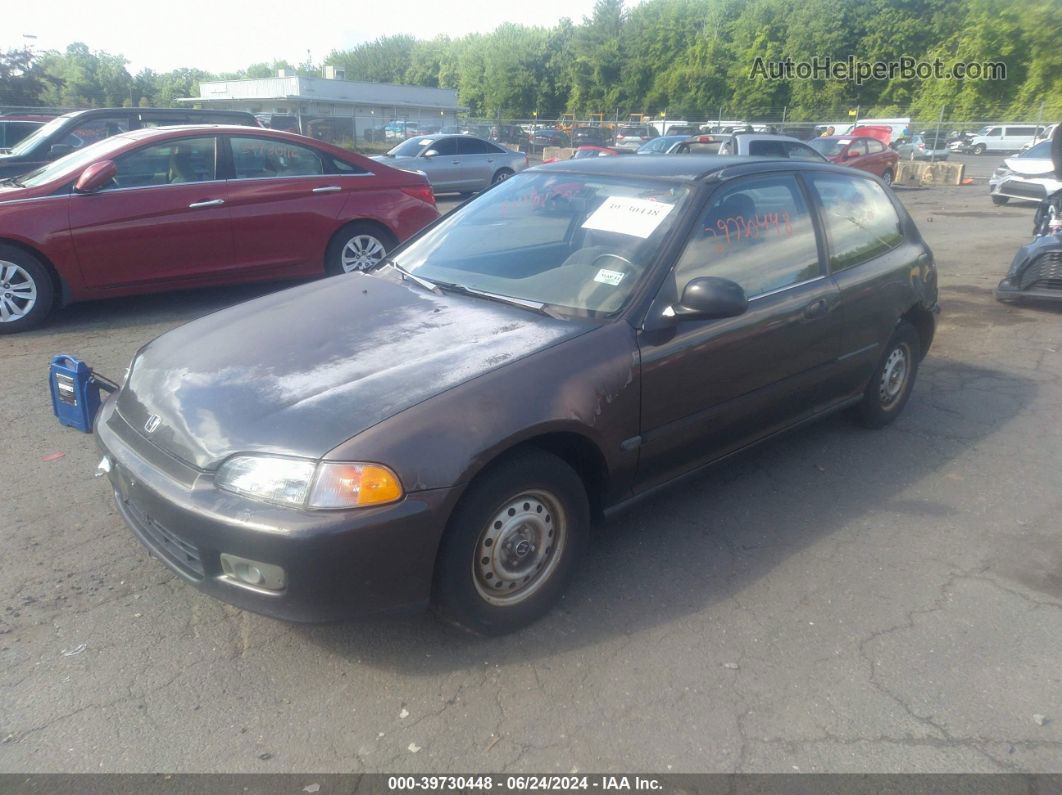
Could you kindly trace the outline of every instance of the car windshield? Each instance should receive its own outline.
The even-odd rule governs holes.
[[[839,139],[823,138],[817,138],[807,142],[809,146],[822,155],[827,157],[839,154],[843,145]]]
[[[446,289],[466,288],[562,312],[593,317],[615,313],[623,307],[676,222],[689,193],[688,187],[663,181],[544,172],[526,172],[508,180],[453,213],[395,256],[399,266]]]
[[[1047,140],[1035,145],[1019,155],[1022,158],[1051,158],[1051,141]]]
[[[418,137],[414,137],[405,141],[391,149],[387,154],[391,156],[403,156],[412,157],[416,156],[429,145],[434,142],[429,139],[425,139]]]
[[[128,140],[118,136],[113,136],[87,146],[17,178],[16,183],[25,187],[34,187],[74,175],[95,161],[105,159],[109,153],[128,144]]]
[[[32,151],[43,140],[49,137],[54,132],[65,124],[69,119],[65,117],[57,117],[40,127],[13,147],[11,151],[11,155],[23,156]]]

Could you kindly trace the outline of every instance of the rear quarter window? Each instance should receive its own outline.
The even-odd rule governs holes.
[[[836,175],[816,174],[810,176],[810,182],[820,202],[830,248],[830,263],[833,271],[840,271],[860,264],[885,253],[899,245],[903,239],[899,215],[882,186],[865,178]]]

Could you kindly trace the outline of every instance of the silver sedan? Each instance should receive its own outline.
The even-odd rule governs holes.
[[[450,135],[436,134],[411,138],[396,146],[386,154],[372,159],[406,170],[421,172],[427,176],[435,193],[453,192],[472,193],[504,180],[529,166],[526,154],[510,150],[472,135]]]

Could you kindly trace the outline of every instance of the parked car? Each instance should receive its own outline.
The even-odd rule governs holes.
[[[964,147],[962,151],[980,155],[990,152],[1006,153],[1020,151],[1023,146],[1032,142],[1036,136],[1043,133],[1043,128],[1035,125],[1017,124],[1019,125],[1001,125],[987,126],[971,137]]]
[[[13,147],[32,133],[44,126],[45,121],[16,120],[0,117],[0,154],[8,153]]]
[[[899,155],[875,138],[865,137],[852,138],[844,136],[817,137],[806,144],[831,162],[867,171],[880,177],[887,185],[891,184],[896,173]]]
[[[662,135],[667,136],[676,136],[680,135],[689,137],[700,133],[699,125],[684,123],[673,123],[669,124],[663,124]]]
[[[690,153],[690,148],[688,143],[690,136],[685,134],[677,134],[675,135],[666,135],[651,139],[640,146],[635,150],[638,155],[651,155],[685,153]]]
[[[1006,158],[1001,166],[996,169],[988,181],[989,191],[992,202],[997,205],[1006,204],[1011,198],[1038,202],[1062,188],[1062,183],[1055,177],[1051,153],[1051,140],[1045,140],[1023,153]]]
[[[621,148],[636,150],[646,142],[654,138],[659,137],[659,134],[653,126],[622,126],[617,129],[614,141],[614,145]]]
[[[930,160],[937,161],[948,160],[949,150],[945,134],[937,134],[932,131],[927,131],[920,134],[915,134],[908,140],[898,144],[893,148],[902,159]]]
[[[521,144],[528,138],[520,127],[513,125],[496,125],[490,129],[489,140],[499,143]],[[446,132],[446,127],[441,131]]]
[[[1040,203],[1034,216],[1032,241],[1021,247],[1015,255],[1005,277],[998,284],[994,294],[997,299],[1008,304],[1028,300],[1062,302],[1062,132],[1056,124],[1050,138],[1038,144],[1036,148],[1043,146],[1049,147],[1052,170],[1049,175],[1054,181],[1050,191]]]
[[[608,131],[600,127],[574,127],[571,133],[571,141],[573,146],[591,145],[596,146],[605,146],[611,143],[611,136]]]
[[[1053,137],[1059,125],[1056,123],[1050,125],[1037,134],[1030,143],[1023,146],[1021,152],[1043,141],[1050,141]]]
[[[237,111],[133,108],[77,110],[55,118],[16,144],[8,155],[0,155],[0,178],[24,174],[77,150],[84,146],[117,134],[138,129],[191,124],[231,124],[259,127],[259,122],[251,113]]]
[[[718,154],[763,157],[774,157],[825,162],[826,158],[809,145],[789,136],[754,133],[736,133],[724,138],[718,150]]]
[[[502,181],[528,166],[527,154],[507,149],[491,142],[471,135],[435,135],[412,138],[395,147],[386,154],[371,159],[399,168],[417,171],[426,175],[436,193],[457,192],[470,194]]]
[[[211,314],[161,336],[139,350],[120,390],[106,401],[94,426],[120,513],[151,552],[192,586],[243,608],[295,621],[334,620],[358,613],[431,604],[444,619],[484,634],[516,631],[547,612],[582,569],[590,523],[755,443],[847,407],[868,427],[884,427],[901,414],[933,338],[938,291],[932,254],[903,206],[873,177],[823,163],[691,155],[687,157],[606,157],[536,166],[459,208],[402,247],[375,271],[297,287]]]
[[[538,146],[553,146],[566,147],[570,145],[570,139],[567,133],[558,128],[539,128],[529,135],[529,143]]]
[[[0,182],[0,334],[21,331],[43,323],[56,304],[201,286],[341,273],[373,266],[392,248],[438,216],[429,184],[423,176],[387,167],[346,150],[289,133],[236,126],[187,126],[131,131],[107,138],[22,176]]]
[[[585,145],[577,147],[573,152],[570,159],[579,159],[634,154],[629,150],[614,147]],[[552,161],[543,161],[546,162],[554,162]]]

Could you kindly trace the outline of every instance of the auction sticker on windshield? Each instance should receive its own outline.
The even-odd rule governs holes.
[[[584,228],[630,235],[647,239],[673,209],[674,205],[637,198],[614,196],[606,199],[587,219],[582,225]]]
[[[606,269],[600,269],[594,278],[594,281],[616,286],[621,282],[625,274],[621,272],[614,271]]]

